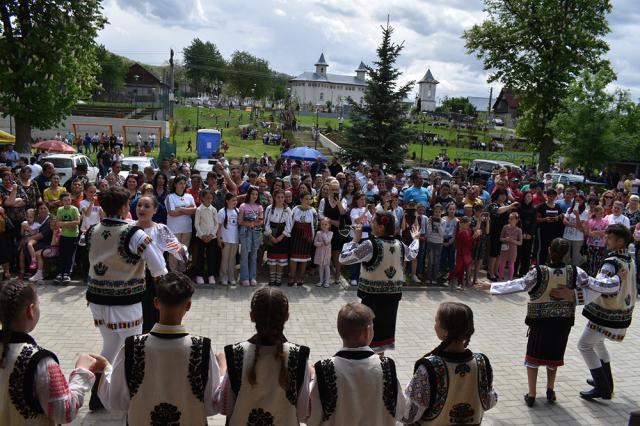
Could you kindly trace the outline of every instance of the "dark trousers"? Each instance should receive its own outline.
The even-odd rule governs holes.
[[[195,266],[194,264],[195,275],[204,277],[207,276],[218,276],[220,267],[221,258],[221,254],[216,238],[207,243],[197,237],[195,240]],[[207,274],[205,276],[205,265],[206,263],[206,268]]]
[[[527,274],[530,268],[531,264],[531,259],[533,244],[533,238],[528,240],[522,240],[522,245],[518,249],[518,253],[516,271],[519,276],[523,276]]]
[[[75,254],[77,245],[78,237],[70,237],[60,236],[59,247],[58,263],[57,274],[70,274],[74,263]]]

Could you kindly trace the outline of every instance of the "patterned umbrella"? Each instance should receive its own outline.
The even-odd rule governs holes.
[[[33,149],[44,150],[48,152],[67,153],[75,153],[76,149],[69,145],[63,142],[56,140],[44,140],[46,141],[41,141],[31,146]]]

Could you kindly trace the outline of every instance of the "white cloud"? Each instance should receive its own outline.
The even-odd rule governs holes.
[[[160,64],[167,62],[169,48],[174,48],[178,54],[196,37],[215,43],[227,58],[236,50],[246,50],[267,60],[274,69],[293,75],[309,70],[323,51],[333,73],[352,74],[361,60],[369,64],[374,60],[381,36],[380,25],[386,24],[388,14],[395,31],[392,39],[397,43],[404,42],[404,49],[396,66],[403,72],[402,81],[420,80],[428,66],[440,83],[437,96],[487,96],[489,89],[482,63],[467,53],[461,35],[464,30],[481,21],[484,16],[482,0],[254,0],[246,2],[229,0],[105,0],[104,9],[110,23],[99,35],[98,41],[111,50],[141,62]],[[634,97],[640,96],[640,55],[636,54],[637,41],[640,36],[640,11],[637,7],[637,0],[614,0],[610,23],[612,32],[607,38],[612,48],[608,55],[618,75],[617,86],[631,90]],[[495,95],[501,86],[493,84]],[[286,16],[286,26],[281,19]]]

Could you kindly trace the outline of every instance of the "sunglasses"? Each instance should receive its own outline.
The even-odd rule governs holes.
[[[606,196],[603,198],[608,199],[612,199],[615,197],[611,196]]]

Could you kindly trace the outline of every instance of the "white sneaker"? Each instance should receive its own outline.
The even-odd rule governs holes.
[[[214,276],[209,276],[208,279],[208,284],[216,284],[216,281]]]
[[[202,276],[196,276],[196,283],[199,284],[204,284],[204,280]]]
[[[416,276],[418,275],[413,275],[412,278],[413,282],[420,282],[420,279]]]
[[[331,285],[327,282],[326,282],[322,284],[322,287],[325,288],[329,288],[330,286]]]
[[[351,280],[350,283],[351,286],[357,286],[358,282],[357,284],[357,280]]]
[[[228,284],[232,286],[235,286],[236,285],[236,281],[233,279],[232,279],[228,281]]]
[[[257,281],[256,279],[252,279],[251,281],[250,279],[250,284],[251,286],[255,286],[257,285]]]
[[[41,270],[37,270],[37,272],[31,277],[29,279],[30,282],[35,282],[43,280],[43,273]]]
[[[241,285],[244,286],[250,286],[250,281],[248,280],[242,280]]]
[[[323,287],[323,283],[322,282],[318,282],[316,285],[316,287]]]

